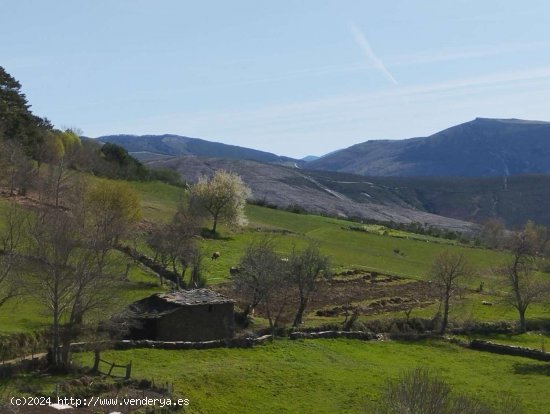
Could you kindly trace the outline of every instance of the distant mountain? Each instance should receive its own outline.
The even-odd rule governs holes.
[[[308,162],[314,161],[320,158],[320,157],[312,155],[308,155],[308,156],[302,158],[301,161]]]
[[[307,163],[307,168],[323,170],[328,170],[373,176],[495,176],[526,174],[550,174],[550,123],[538,121],[527,121],[515,119],[496,119],[478,118],[472,121],[455,126],[427,137],[398,140],[370,140],[333,153]]]
[[[289,157],[279,156],[275,154],[243,147],[208,141],[201,139],[167,134],[169,135],[145,135],[141,136],[133,135],[117,135],[103,136],[96,138],[102,142],[109,142],[122,146],[133,156],[143,161],[149,161],[159,159],[164,159],[169,157],[190,155],[208,157],[215,157],[244,160],[252,160],[260,162],[282,164],[291,166],[300,161]]]
[[[470,232],[477,228],[474,224],[433,214],[414,207],[407,202],[396,197],[391,191],[386,191],[381,187],[376,197],[364,197],[355,199],[339,191],[339,182],[348,182],[351,178],[335,173],[327,173],[328,177],[317,172],[252,161],[187,156],[150,162],[146,165],[155,168],[168,168],[177,170],[186,181],[195,182],[202,175],[211,175],[217,170],[222,169],[238,173],[252,190],[252,198],[258,202],[283,208],[298,208],[309,212],[349,218],[362,218],[383,222],[410,223],[416,222],[435,227],[461,232]],[[366,183],[365,177],[355,176],[354,181]]]

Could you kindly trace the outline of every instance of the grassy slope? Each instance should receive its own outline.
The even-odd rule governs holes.
[[[236,264],[244,248],[249,241],[270,232],[276,240],[281,253],[290,251],[293,245],[299,247],[310,241],[317,242],[326,253],[332,257],[333,263],[337,268],[348,268],[359,267],[399,274],[414,278],[423,278],[429,270],[433,257],[446,248],[464,253],[478,270],[485,272],[504,258],[503,253],[482,249],[476,249],[458,245],[453,241],[392,231],[386,236],[376,234],[377,226],[372,226],[373,233],[352,231],[342,228],[349,226],[358,226],[358,223],[312,215],[297,214],[252,205],[248,205],[246,211],[250,223],[248,228],[240,232],[232,233],[222,227],[222,238],[217,240],[206,240],[203,245],[207,253],[219,250],[222,254],[220,259],[212,263],[207,263],[207,269],[216,282],[227,278],[229,267]],[[182,190],[168,185],[157,183],[133,183],[134,188],[140,193],[145,218],[153,222],[170,220],[182,195]],[[398,249],[403,255],[394,253],[394,249]]]
[[[392,342],[366,342],[347,340],[318,340],[299,342],[280,340],[271,344],[251,349],[224,349],[193,351],[136,350],[105,352],[104,359],[121,363],[133,361],[133,374],[137,377],[154,378],[158,381],[173,382],[176,392],[192,400],[189,413],[244,413],[267,412],[338,413],[364,413],[366,404],[376,398],[386,378],[396,378],[402,370],[422,365],[433,368],[452,384],[458,392],[463,392],[489,402],[496,402],[502,395],[509,394],[520,400],[528,413],[545,413],[550,401],[546,391],[550,385],[550,374],[547,364],[522,358],[483,353],[464,349],[441,342],[406,343]],[[92,360],[91,354],[81,354],[76,357],[88,366]]]
[[[452,241],[438,240],[434,242],[422,236],[408,234],[410,238],[385,236],[379,234],[346,230],[342,228],[357,223],[317,216],[297,214],[255,206],[247,206],[247,213],[251,226],[241,233],[227,234],[227,238],[220,240],[208,240],[203,245],[209,251],[219,251],[223,254],[217,262],[207,264],[207,269],[216,282],[227,278],[229,267],[237,264],[240,255],[248,242],[267,233],[272,234],[281,253],[290,252],[293,246],[300,247],[310,242],[318,243],[325,254],[329,255],[336,270],[355,267],[392,273],[412,278],[426,278],[434,256],[445,249],[463,252],[484,277],[488,276],[490,268],[500,262],[505,256],[500,252],[466,247],[458,245]],[[280,230],[288,230],[289,233],[281,234]],[[396,248],[403,254],[393,253]]]
[[[222,239],[202,241],[204,251],[207,256],[214,251],[221,251],[221,258],[215,261],[206,258],[204,265],[210,283],[217,283],[227,280],[229,267],[236,265],[246,245],[252,240],[266,234],[272,234],[281,253],[289,253],[293,246],[300,247],[311,241],[319,243],[323,251],[330,256],[336,269],[354,268],[358,267],[397,274],[412,278],[427,278],[432,260],[443,248],[463,252],[478,271],[480,275],[470,281],[471,288],[477,286],[480,280],[486,280],[485,285],[487,292],[491,287],[491,275],[490,268],[504,259],[504,253],[488,250],[461,246],[451,241],[389,230],[390,235],[382,235],[380,226],[367,226],[368,232],[362,232],[346,230],[348,226],[358,227],[357,223],[317,216],[297,214],[250,205],[246,209],[250,223],[249,227],[240,232],[232,233],[222,227]],[[155,182],[133,182],[132,185],[141,196],[144,218],[150,222],[169,221],[183,195],[182,189]],[[46,316],[37,303],[21,298],[0,309],[0,333],[35,329],[45,326]],[[120,303],[127,303],[159,290],[153,285],[157,280],[146,270],[133,264],[130,275],[131,282],[120,295]],[[465,300],[459,309],[460,318],[504,319],[515,319],[515,313],[508,308],[497,306],[490,308],[480,306],[480,300],[493,298],[487,296]],[[115,265],[120,272],[124,271],[127,259],[117,255]],[[416,311],[419,316],[432,315],[435,309],[429,308]],[[537,315],[547,313],[548,309],[539,307],[534,309]],[[147,251],[142,239],[136,242],[140,249]],[[0,210],[6,203],[0,202]],[[401,254],[394,253],[397,248]]]

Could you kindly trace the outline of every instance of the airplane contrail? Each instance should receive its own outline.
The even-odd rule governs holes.
[[[365,35],[352,23],[351,27],[355,40],[359,47],[362,49],[366,56],[368,61],[381,71],[386,78],[395,85],[399,84],[396,80],[386,67],[380,58],[375,54],[370,45]]]

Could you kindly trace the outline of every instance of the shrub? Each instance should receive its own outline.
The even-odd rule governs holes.
[[[473,414],[517,414],[521,412],[518,402],[508,396],[502,399],[497,407],[491,407],[471,397],[453,393],[452,387],[439,376],[428,369],[419,367],[412,370],[403,372],[398,379],[387,381],[377,406],[370,410],[380,414],[460,414],[464,413]]]

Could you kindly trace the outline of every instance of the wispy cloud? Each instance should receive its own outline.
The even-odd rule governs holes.
[[[173,122],[182,124],[193,130],[199,131],[212,124],[229,128],[233,127],[242,131],[250,127],[266,128],[275,125],[287,128],[298,123],[305,123],[314,129],[316,123],[330,122],[334,117],[339,121],[341,116],[349,117],[352,113],[360,118],[367,109],[380,108],[384,106],[395,107],[405,98],[415,101],[437,100],[443,98],[462,97],[472,95],[483,94],[490,98],[495,91],[505,88],[522,91],[531,90],[547,91],[550,86],[550,65],[523,70],[497,72],[471,77],[459,78],[441,82],[419,84],[369,92],[334,96],[285,104],[269,105],[263,107],[227,109],[223,111],[186,113],[177,112],[144,118],[131,121],[141,126],[149,124],[154,125]]]
[[[358,45],[363,51],[368,61],[375,67],[380,70],[387,79],[395,85],[399,84],[393,76],[386,67],[381,59],[375,54],[370,45],[364,33],[359,30],[353,23],[351,27],[355,40]]]
[[[405,54],[386,59],[386,63],[390,66],[403,66],[429,64],[438,62],[453,61],[483,58],[500,55],[513,54],[547,48],[550,46],[550,42],[544,42],[515,43],[506,43],[479,45],[456,49],[443,49],[437,50],[417,51],[411,54]]]

